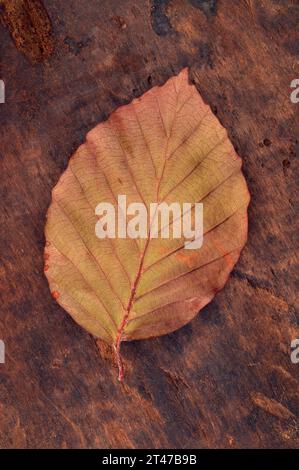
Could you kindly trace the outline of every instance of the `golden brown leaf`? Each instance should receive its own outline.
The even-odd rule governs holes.
[[[249,195],[241,169],[241,162],[228,138],[227,133],[193,86],[188,83],[188,72],[185,68],[178,76],[171,78],[163,87],[155,87],[129,104],[118,108],[111,116],[88,133],[86,142],[79,148],[70,160],[68,167],[53,190],[46,228],[46,274],[53,297],[71,314],[74,320],[96,337],[112,345],[115,349],[120,371],[119,378],[123,377],[120,350],[121,341],[146,338],[166,334],[186,324],[205,306],[224,285],[246,241],[247,233],[247,210]],[[127,204],[141,202],[147,207],[154,202],[203,203],[204,234],[202,247],[198,249],[184,249],[184,238],[112,238],[98,239],[95,234],[97,219],[95,209],[100,202],[109,202],[116,207],[117,195],[127,195]]]

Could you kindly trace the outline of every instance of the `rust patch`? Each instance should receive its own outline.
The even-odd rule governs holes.
[[[53,40],[51,33],[52,28],[50,19],[46,10],[43,4],[40,0],[0,0],[0,7],[2,7],[1,16],[4,23],[7,27],[18,50],[24,54],[32,63],[40,62],[49,57],[53,51],[54,47]]]
[[[265,411],[271,414],[280,419],[284,419],[295,418],[294,414],[287,408],[283,405],[275,400],[267,397],[261,393],[259,393],[253,394],[255,393],[251,394],[251,398],[254,404]]]

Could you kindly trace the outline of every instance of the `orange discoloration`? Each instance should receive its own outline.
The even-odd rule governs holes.
[[[54,42],[52,34],[52,24],[46,8],[41,0],[1,0],[0,3],[3,8],[1,12],[2,19],[8,28],[17,49],[21,52],[33,63],[40,62],[46,59],[53,53],[54,47]]]
[[[215,238],[212,242],[212,243],[216,249],[222,256],[228,267],[230,267],[234,265],[234,261],[230,253],[227,253],[227,252],[224,246],[223,247],[219,240],[216,241]]]
[[[190,268],[192,268],[194,263],[193,264],[192,258],[190,255],[185,252],[179,251],[174,256],[181,262],[185,264]]]

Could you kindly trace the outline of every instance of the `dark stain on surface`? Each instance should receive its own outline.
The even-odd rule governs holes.
[[[299,13],[298,6],[294,4],[294,5],[289,4],[286,12],[277,10],[268,6],[262,2],[255,2],[255,11],[257,14],[257,19],[262,28],[267,32],[271,32],[275,31],[278,36],[283,36],[291,34],[296,31],[296,27],[298,23]]]
[[[245,273],[242,272],[236,269],[234,269],[231,274],[231,276],[238,279],[245,280],[249,283],[250,286],[254,288],[261,288],[266,290],[268,289],[269,290],[273,289],[273,285],[269,282],[261,279],[259,279],[255,276]]]
[[[288,172],[289,167],[290,169],[291,163],[289,159],[284,159],[282,163],[283,170],[284,176],[287,176]]]
[[[213,302],[212,304],[208,304],[200,313],[200,315],[198,319],[199,322],[203,324],[219,326],[223,326],[225,322],[225,318],[223,314],[221,312],[217,304],[218,303]]]
[[[89,45],[91,41],[92,40],[88,37],[82,40],[78,41],[70,37],[66,37],[64,40],[64,42],[68,47],[70,52],[74,54],[74,55],[78,55],[81,51],[81,50]]]
[[[292,55],[295,56],[299,56],[299,38],[296,38],[285,42],[284,44],[284,48]]]
[[[200,9],[205,15],[208,19],[212,16],[216,15],[217,9],[217,0],[189,0],[189,3],[196,8]]]
[[[213,68],[213,52],[211,46],[207,43],[199,41],[197,45],[198,49],[198,55],[199,63],[201,66],[205,66],[211,68]]]
[[[0,0],[0,5],[3,9],[0,13],[4,23],[7,27],[18,50],[24,54],[30,62],[34,63],[42,61],[50,56],[54,48],[54,44],[51,32],[52,30],[51,21],[43,4],[40,0]]]
[[[32,311],[32,302],[28,299],[26,299],[20,302],[13,302],[10,307],[13,314],[19,319],[23,319],[30,315]]]
[[[267,147],[271,146],[271,145],[272,141],[271,143],[270,139],[266,138],[263,140],[263,144]]]
[[[115,63],[119,68],[119,70],[127,74],[133,71],[137,72],[144,67],[144,57],[134,51],[130,46],[130,44],[121,47],[115,56]]]
[[[151,13],[151,21],[152,27],[156,34],[160,36],[166,36],[171,32],[172,28],[170,21],[166,13],[166,8],[170,0],[152,0]]]

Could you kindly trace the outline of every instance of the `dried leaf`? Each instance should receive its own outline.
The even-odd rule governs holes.
[[[86,330],[114,347],[119,367],[119,379],[123,378],[120,350],[121,341],[154,337],[174,331],[189,322],[223,287],[247,239],[247,210],[249,195],[241,169],[241,162],[228,138],[227,133],[193,86],[188,83],[188,72],[185,68],[178,76],[171,78],[163,87],[155,87],[129,104],[118,108],[111,116],[88,133],[86,142],[79,148],[70,160],[68,167],[53,190],[46,227],[45,270],[53,297]],[[127,205],[138,202],[145,204],[147,209],[152,202],[181,203],[193,203],[191,212],[194,219],[194,203],[203,202],[203,246],[199,249],[185,249],[185,238],[96,238],[95,229],[98,219],[95,211],[99,202],[108,202],[116,206],[118,195],[127,195]],[[175,217],[169,221],[174,224]]]

